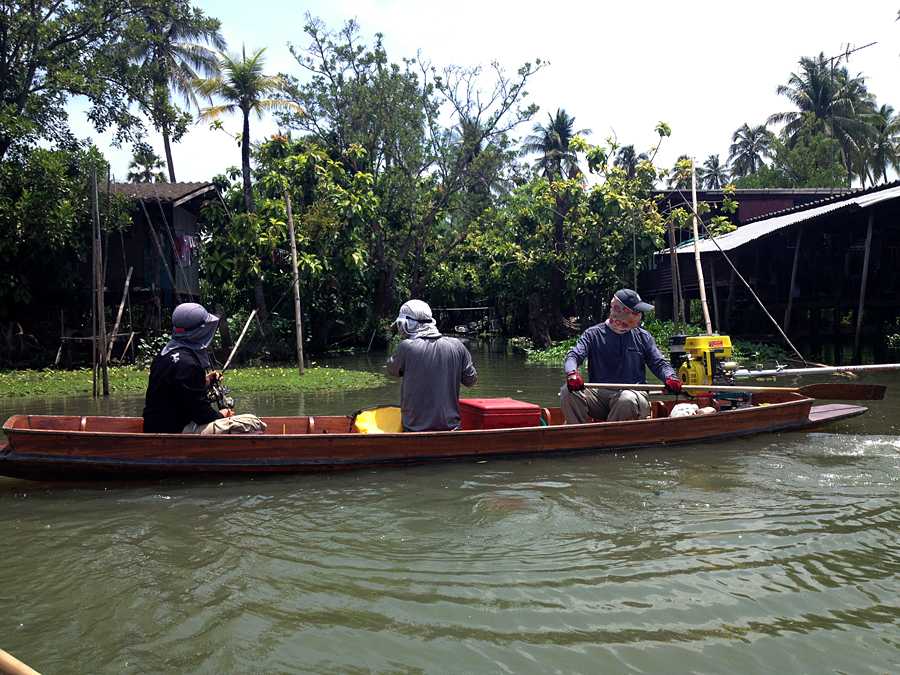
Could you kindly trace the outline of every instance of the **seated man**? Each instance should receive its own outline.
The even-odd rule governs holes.
[[[151,366],[143,413],[145,433],[183,433],[212,434],[257,432],[265,429],[265,424],[254,415],[234,415],[233,410],[226,408],[217,411],[211,404],[207,394],[213,378],[219,377],[219,373],[206,374],[211,365],[208,351],[219,322],[218,317],[208,313],[204,307],[195,303],[184,303],[177,306],[172,314],[173,336],[154,360]]]
[[[387,362],[387,373],[401,378],[401,414],[404,431],[456,430],[460,427],[459,398],[460,382],[470,388],[476,383],[477,375],[470,353],[459,339],[442,336],[435,325],[430,307],[422,300],[411,300],[402,306],[394,324],[403,339]]]
[[[668,361],[662,356],[651,334],[640,326],[644,312],[653,311],[653,306],[641,301],[639,295],[631,289],[621,289],[615,293],[611,301],[609,318],[603,323],[588,328],[567,355],[564,364],[567,380],[560,392],[561,408],[568,424],[585,423],[592,419],[612,421],[642,419],[649,416],[649,399],[646,393],[630,390],[585,388],[584,381],[577,369],[586,357],[589,362],[588,382],[623,384],[645,384],[645,366],[649,368],[664,383],[667,391],[677,393],[681,391],[681,381]]]

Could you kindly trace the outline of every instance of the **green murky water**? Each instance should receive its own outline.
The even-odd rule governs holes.
[[[45,673],[337,673],[382,672],[476,673],[721,672],[889,673],[900,669],[900,379],[881,377],[893,390],[865,416],[813,433],[770,435],[690,448],[363,471],[333,475],[71,486],[45,485],[0,478],[0,646]],[[508,395],[552,405],[561,373],[482,350],[475,354],[482,378],[473,396]],[[239,398],[239,407],[266,414],[339,413],[398,398],[394,384],[382,390],[286,398]],[[141,400],[69,400],[0,402],[0,418],[14,412],[139,414]],[[342,359],[343,366],[378,369],[382,357]]]

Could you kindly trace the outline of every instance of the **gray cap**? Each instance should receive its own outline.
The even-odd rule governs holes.
[[[211,314],[201,305],[197,303],[182,303],[175,308],[172,316],[173,332],[177,335],[188,333],[201,326],[207,323],[213,323],[217,324],[219,320],[216,316]]]

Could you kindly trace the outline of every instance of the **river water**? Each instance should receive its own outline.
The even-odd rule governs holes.
[[[699,672],[900,673],[900,378],[871,378],[891,385],[887,400],[873,403],[869,414],[814,433],[787,433],[676,449],[377,469],[331,475],[66,486],[0,479],[0,646],[45,673],[499,673]],[[482,379],[471,396],[510,396],[552,405],[562,378],[559,369],[534,366],[484,348],[474,354]],[[340,414],[369,404],[397,401],[397,385],[373,391],[238,399],[238,408],[272,414]],[[0,418],[15,412],[140,414],[140,398],[96,403],[83,399],[1,401]],[[378,370],[384,357],[347,357],[334,365]]]

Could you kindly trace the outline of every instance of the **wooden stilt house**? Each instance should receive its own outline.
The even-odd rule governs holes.
[[[740,278],[742,275],[774,318],[794,341],[804,345],[810,353],[835,362],[887,359],[885,330],[900,314],[900,182],[838,195],[748,220],[732,233],[700,242],[701,259],[715,329],[748,339],[777,339],[777,331]],[[661,318],[672,318],[673,294],[671,257],[667,249],[654,256],[654,268],[641,274],[640,293],[655,300]],[[676,248],[682,295],[688,299],[699,297],[692,242],[686,241]]]

